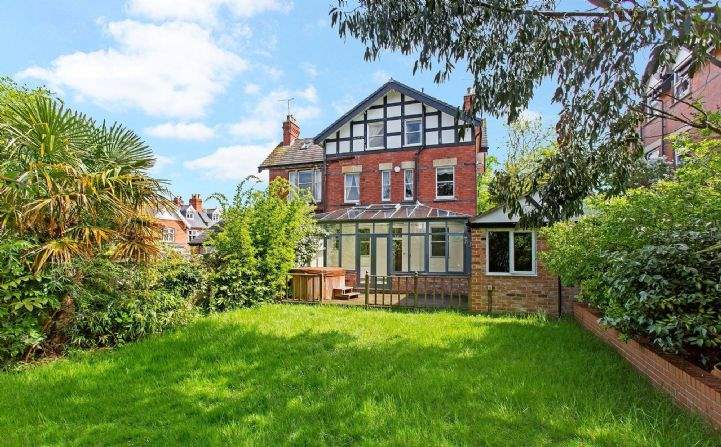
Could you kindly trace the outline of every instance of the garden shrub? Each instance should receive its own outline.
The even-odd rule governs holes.
[[[192,291],[183,296],[177,283],[178,273],[185,269],[178,260],[173,260],[171,265],[163,265],[166,261],[160,261],[160,267],[116,263],[104,258],[97,258],[80,266],[82,281],[74,290],[75,314],[67,334],[71,345],[77,347],[104,347],[120,345],[189,321],[195,313],[192,304]],[[158,271],[174,273],[166,276],[160,275]]]
[[[29,241],[11,238],[7,235],[0,235],[0,366],[39,347],[45,339],[44,324],[59,307],[62,283],[52,271],[47,271],[41,274],[32,272],[30,263],[25,255],[34,245]]]
[[[720,277],[719,254],[721,247],[718,232],[721,227],[721,140],[693,141],[681,138],[677,143],[677,150],[685,155],[684,162],[672,178],[662,180],[649,186],[628,190],[624,195],[610,198],[594,197],[588,200],[586,215],[575,222],[562,222],[542,230],[549,249],[540,255],[548,267],[559,274],[566,285],[581,285],[579,299],[591,303],[605,314],[604,322],[628,337],[645,336],[657,347],[667,352],[680,353],[706,368],[718,361],[719,341]]]
[[[224,210],[222,226],[209,237],[208,245],[212,247],[212,251],[206,258],[211,273],[209,277],[211,293],[208,298],[207,306],[209,310],[218,311],[274,299],[281,295],[286,287],[288,271],[296,264],[298,253],[307,253],[314,247],[318,247],[320,232],[313,216],[314,208],[308,195],[296,190],[284,179],[276,178],[265,191],[247,187],[248,179],[239,185],[231,203],[223,197],[218,196]]]

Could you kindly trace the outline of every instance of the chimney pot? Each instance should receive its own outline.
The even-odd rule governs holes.
[[[202,199],[200,195],[201,194],[193,194],[190,200],[189,199],[189,203],[196,211],[201,212],[203,211],[202,203]]]
[[[287,115],[286,121],[282,124],[283,136],[283,145],[287,146],[291,144],[299,137],[300,133],[300,128],[295,118],[291,115]]]
[[[181,206],[183,205],[183,201],[181,196],[178,196],[174,197],[173,201],[176,206]]]

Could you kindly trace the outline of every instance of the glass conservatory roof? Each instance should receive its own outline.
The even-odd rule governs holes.
[[[324,213],[316,214],[316,219],[320,222],[351,221],[401,220],[415,220],[420,219],[424,220],[433,219],[458,218],[469,218],[469,215],[430,207],[420,203],[413,204],[379,204],[363,206],[355,206]]]

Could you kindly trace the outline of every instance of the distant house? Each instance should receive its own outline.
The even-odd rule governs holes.
[[[698,68],[694,73],[690,71],[690,54],[688,50],[681,50],[673,64],[661,68],[650,79],[646,87],[646,105],[649,115],[639,130],[645,150],[645,158],[650,159],[664,159],[675,165],[680,161],[667,137],[678,133],[693,130],[688,124],[669,118],[659,111],[665,112],[692,120],[696,112],[690,104],[700,101],[706,110],[717,111],[721,108],[721,68],[710,63]],[[715,56],[721,55],[720,49]]]
[[[163,227],[163,241],[172,245],[184,251],[188,251],[191,247],[201,245],[203,237],[207,230],[220,222],[221,218],[221,212],[219,208],[203,208],[202,197],[198,194],[193,194],[187,204],[183,202],[182,197],[176,197],[172,200],[175,206],[171,209],[159,211],[155,215]]]

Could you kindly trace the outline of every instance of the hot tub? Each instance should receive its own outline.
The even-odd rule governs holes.
[[[345,289],[345,269],[337,267],[301,267],[290,270],[291,279],[290,294],[289,298],[294,300],[303,301],[316,301],[331,300],[335,289]]]

